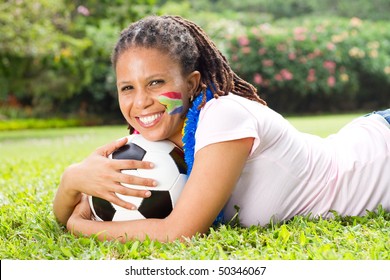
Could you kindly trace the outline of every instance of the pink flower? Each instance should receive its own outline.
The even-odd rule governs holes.
[[[85,16],[89,16],[90,14],[89,9],[82,5],[79,5],[77,8],[77,12],[82,15]]]
[[[297,34],[299,35],[294,35],[294,39],[297,41],[302,41],[306,40],[306,36],[303,34]]]
[[[318,56],[322,55],[322,51],[320,49],[316,48],[314,51],[314,53],[317,57]]]
[[[314,53],[309,53],[307,56],[308,59],[312,59],[316,58],[316,54],[313,52]]]
[[[258,50],[258,54],[261,55],[263,55],[267,53],[267,49],[265,48],[261,48]]]
[[[247,54],[251,52],[251,48],[249,47],[243,47],[242,49],[242,53]]]
[[[308,31],[307,30],[305,27],[295,27],[293,31],[295,35],[302,34]]]
[[[327,49],[331,51],[335,50],[336,47],[335,44],[334,44],[331,42],[330,41],[327,45]]]
[[[274,76],[274,77],[276,81],[283,81],[283,78],[281,74],[279,73]]]
[[[316,48],[313,52],[308,54],[307,56],[309,59],[313,59],[321,55],[322,54],[321,50],[317,49]]]
[[[284,80],[291,80],[293,79],[293,75],[290,71],[286,69],[282,69],[280,72],[281,75]]]
[[[274,65],[274,64],[273,60],[267,59],[266,59],[262,61],[262,65],[265,67],[270,67]]]
[[[336,82],[336,80],[334,76],[329,76],[327,80],[327,83],[329,87],[334,87]]]
[[[238,38],[238,42],[240,46],[248,46],[250,42],[248,38],[245,36],[241,36]]]
[[[328,70],[330,74],[334,74],[335,69],[336,67],[336,63],[333,61],[327,60],[323,62],[323,67]]]
[[[258,85],[261,85],[263,81],[263,80],[262,76],[258,73],[255,73],[254,77],[253,78],[254,83]]]
[[[251,29],[251,33],[255,35],[258,35],[259,33],[259,29],[256,27],[252,27]]]
[[[308,75],[306,79],[308,82],[312,82],[316,81],[316,74],[315,69],[311,68],[309,71]]]
[[[297,41],[304,41],[306,39],[306,35],[305,34],[307,31],[308,30],[304,27],[298,27],[296,28],[295,28],[293,32],[294,34],[294,39]]]
[[[296,54],[294,52],[290,52],[288,55],[289,60],[295,60],[296,58]]]

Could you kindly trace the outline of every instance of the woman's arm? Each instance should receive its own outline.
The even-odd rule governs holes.
[[[142,240],[147,237],[164,242],[184,237],[190,237],[197,233],[205,233],[229,198],[247,160],[253,143],[253,138],[246,138],[237,140],[218,143],[209,145],[203,148],[196,153],[192,172],[177,204],[170,215],[164,219],[151,219],[121,222],[99,222],[90,220],[90,210],[86,198],[76,207],[67,224],[67,229],[74,233],[87,235],[98,234],[98,238],[103,240],[112,239],[117,239],[123,242],[132,239],[138,239]]]
[[[133,205],[120,199],[115,193],[143,197],[148,197],[151,192],[140,190],[136,190],[125,187],[119,183],[123,183],[147,186],[155,186],[155,180],[137,177],[121,173],[121,170],[134,168],[149,169],[153,167],[151,163],[147,162],[130,160],[114,160],[106,158],[111,153],[127,143],[127,139],[123,138],[103,146],[99,148],[82,162],[69,166],[64,172],[59,186],[53,202],[53,210],[57,220],[61,223],[66,224],[76,205],[80,202],[82,193],[102,198],[125,208],[131,209]]]

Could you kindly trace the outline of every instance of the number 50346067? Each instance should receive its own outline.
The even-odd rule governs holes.
[[[247,276],[254,275],[264,275],[264,273],[266,269],[266,267],[219,267],[219,275],[233,275],[231,276],[238,275],[249,275]]]

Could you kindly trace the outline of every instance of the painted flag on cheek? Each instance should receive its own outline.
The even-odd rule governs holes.
[[[166,92],[158,96],[158,101],[166,107],[168,114],[172,115],[174,114],[178,114],[182,113],[183,109],[183,107],[182,94],[178,92]]]

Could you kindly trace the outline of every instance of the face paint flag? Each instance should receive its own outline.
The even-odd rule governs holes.
[[[181,113],[183,111],[183,107],[182,94],[178,92],[167,92],[160,95],[159,95],[158,99],[160,103],[164,105],[167,109],[168,114],[172,115]]]

